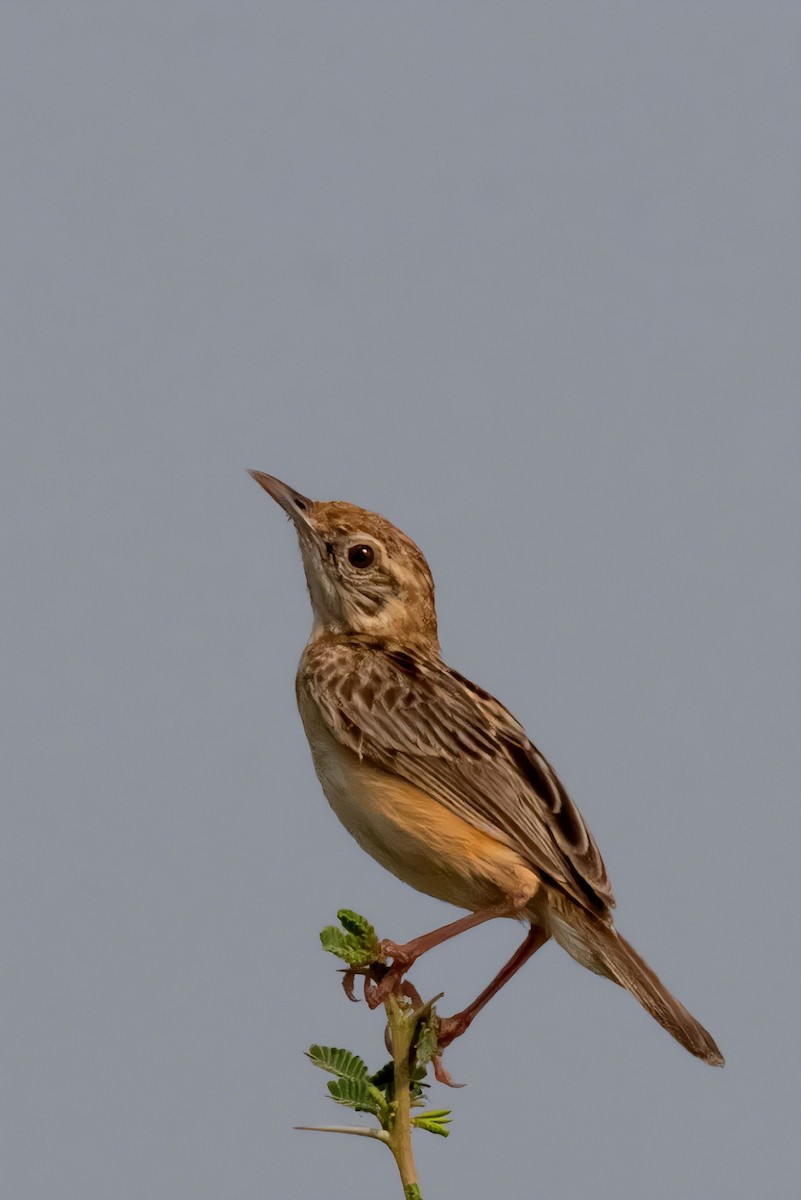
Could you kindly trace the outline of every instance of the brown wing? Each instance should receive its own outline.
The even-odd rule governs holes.
[[[356,640],[346,642],[322,641],[307,648],[299,673],[333,735],[350,750],[415,785],[465,820],[513,848],[542,876],[590,911],[601,912],[615,904],[601,855],[581,816],[547,761],[529,740],[520,724],[497,700],[442,663]]]

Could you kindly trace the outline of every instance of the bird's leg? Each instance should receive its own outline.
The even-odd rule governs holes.
[[[499,917],[512,915],[514,910],[507,905],[503,905],[472,913],[400,945],[388,940],[381,941],[382,953],[393,958],[393,963],[408,969],[422,954],[456,936],[489,920]]]
[[[370,979],[374,985],[368,997],[366,988],[365,997],[371,1007],[376,1007],[390,993],[397,990],[406,972],[422,954],[452,938],[491,919],[514,915],[514,908],[504,905],[473,913],[400,945],[385,939],[379,944],[383,957],[392,959],[392,964],[374,963],[370,969]]]
[[[475,1017],[527,961],[549,938],[549,934],[539,926],[532,925],[524,941],[491,982],[469,1006],[452,1016],[440,1019],[438,1035],[439,1046],[442,1050],[465,1032]],[[438,1070],[436,1077],[440,1078]],[[442,1082],[449,1081],[443,1078]]]

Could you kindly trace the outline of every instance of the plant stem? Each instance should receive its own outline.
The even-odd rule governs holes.
[[[394,1064],[394,1117],[389,1135],[389,1146],[395,1159],[404,1189],[405,1200],[422,1200],[418,1182],[411,1141],[412,1127],[411,1118],[410,1065],[411,1050],[417,1023],[407,1008],[394,995],[390,995],[385,1002]]]

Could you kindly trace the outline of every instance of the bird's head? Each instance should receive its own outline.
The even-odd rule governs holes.
[[[426,560],[414,542],[389,521],[375,513],[341,501],[312,501],[277,479],[259,471],[248,472],[285,511],[294,524],[300,546],[314,616],[315,630],[338,634],[358,634],[405,646],[418,644],[438,650],[433,580]]]

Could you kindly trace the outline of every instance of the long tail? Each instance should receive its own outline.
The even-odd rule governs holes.
[[[630,945],[611,925],[572,905],[569,920],[551,909],[551,931],[556,941],[581,964],[611,979],[629,991],[654,1018],[682,1045],[692,1054],[713,1066],[724,1066],[724,1058],[711,1035],[664,986],[655,974]]]

